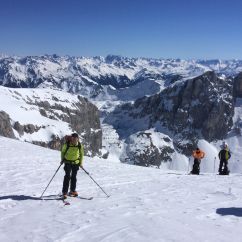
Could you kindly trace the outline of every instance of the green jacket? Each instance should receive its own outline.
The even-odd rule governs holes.
[[[82,146],[79,142],[77,146],[70,144],[69,143],[69,147],[67,151],[67,144],[65,143],[62,148],[61,153],[61,160],[65,162],[66,163],[72,163],[77,164],[81,166],[83,161],[84,151],[83,144]]]

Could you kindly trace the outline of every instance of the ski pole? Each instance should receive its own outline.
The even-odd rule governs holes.
[[[53,179],[62,165],[61,163],[53,176],[45,189],[40,197],[41,199],[43,195],[47,189]]]
[[[82,166],[81,167],[83,170],[93,181],[105,194],[108,198],[109,197],[111,196],[107,194],[103,189],[91,176]]]
[[[214,172],[215,174],[215,169],[216,157],[214,159]]]
[[[187,173],[189,173],[190,163],[190,158],[189,156],[188,165]]]

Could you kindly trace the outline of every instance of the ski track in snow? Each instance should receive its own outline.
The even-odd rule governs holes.
[[[54,198],[61,192],[64,172],[62,167],[47,190],[42,201],[39,197],[43,191],[59,165],[59,152],[42,148],[34,145],[1,137],[0,177],[1,192],[0,197],[0,241],[10,242],[21,241],[33,241],[37,242],[54,241],[58,242],[81,241],[95,242],[156,241],[241,241],[242,209],[242,199],[241,174],[232,174],[228,176],[216,176],[210,173],[202,174],[201,176],[187,175],[185,173],[133,166],[96,158],[85,158],[84,165],[91,175],[111,197],[107,198],[104,194],[83,171],[79,170],[77,186],[80,196],[85,197],[94,196],[92,201],[74,198],[68,198],[71,204],[70,206],[64,206],[63,202]]]

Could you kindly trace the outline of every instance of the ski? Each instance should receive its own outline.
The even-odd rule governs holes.
[[[64,205],[64,206],[69,205],[71,204],[68,198],[66,199],[63,198],[62,195],[58,195],[60,196],[56,199],[61,200],[62,200],[62,201]],[[69,196],[68,194],[68,197],[72,198],[76,198],[84,200],[91,200],[94,198],[92,197],[88,197],[74,196]]]
[[[92,197],[83,197],[77,196],[76,198],[82,199],[85,200],[92,200],[94,198]]]
[[[81,199],[86,200],[91,200],[94,198],[92,197],[86,197],[76,196],[72,196],[68,195],[69,197]]]

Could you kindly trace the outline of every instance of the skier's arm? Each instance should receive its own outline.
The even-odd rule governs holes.
[[[202,158],[206,157],[205,156],[205,152],[202,152]]]
[[[231,154],[228,150],[228,159],[232,158],[231,157]]]

